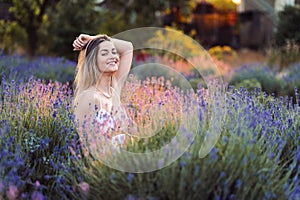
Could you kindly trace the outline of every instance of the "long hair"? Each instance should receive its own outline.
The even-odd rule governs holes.
[[[79,94],[83,91],[96,84],[98,80],[101,76],[101,71],[100,71],[97,63],[97,59],[99,50],[99,44],[105,41],[112,41],[106,36],[100,36],[90,41],[81,51],[78,58],[77,70],[74,82],[75,86],[75,94],[74,99],[76,100]],[[113,85],[115,82],[115,80],[113,80]]]

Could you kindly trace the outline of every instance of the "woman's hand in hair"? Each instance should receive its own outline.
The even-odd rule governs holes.
[[[97,36],[91,36],[87,34],[81,34],[77,37],[76,38],[73,43],[73,49],[74,51],[78,50],[82,50],[87,44],[90,40],[94,39]]]

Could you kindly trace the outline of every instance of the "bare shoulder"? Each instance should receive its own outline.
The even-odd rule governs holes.
[[[77,97],[74,102],[75,107],[84,107],[91,106],[95,104],[95,91],[91,90],[92,89],[88,89],[80,93]]]
[[[94,90],[89,89],[82,92],[78,95],[74,101],[74,107],[75,115],[79,116],[90,115],[94,114],[95,111],[99,105],[95,102],[97,102],[97,96]]]
[[[83,123],[84,120],[89,118],[95,115],[96,106],[99,106],[95,104],[95,92],[92,90],[87,90],[78,95],[74,101],[74,111],[75,117],[78,121],[79,119],[79,123]]]

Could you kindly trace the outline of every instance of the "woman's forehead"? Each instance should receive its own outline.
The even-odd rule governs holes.
[[[116,47],[114,46],[113,42],[109,41],[105,41],[99,44],[99,47],[100,51],[102,49],[112,49]]]

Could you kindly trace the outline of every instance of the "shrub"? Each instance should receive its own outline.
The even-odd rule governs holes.
[[[209,49],[209,54],[219,60],[225,60],[229,58],[236,58],[236,53],[231,47],[227,46],[215,46]]]
[[[283,81],[276,76],[277,74],[268,67],[267,66],[253,65],[249,65],[243,67],[235,72],[230,82],[230,84],[235,85],[239,84],[246,80],[250,80],[251,79],[256,80],[260,83],[261,87],[261,89],[269,94],[273,93],[278,96],[282,94],[284,86],[284,81]]]
[[[33,60],[30,60],[24,57],[18,56],[16,55],[12,56],[8,56],[0,52],[0,65],[1,69],[0,76],[4,76],[6,80],[13,80],[18,81],[27,80],[32,76],[39,79],[47,81],[51,80],[55,81],[56,80],[60,82],[66,83],[67,82],[71,83],[73,82],[76,63],[62,58],[55,58],[42,56],[38,57]]]
[[[203,48],[195,41],[189,37],[184,34],[183,32],[166,26],[164,31],[158,30],[153,37],[148,40],[147,44],[156,50],[151,53],[155,55],[157,54],[162,56],[165,55],[171,55],[173,59],[175,61],[181,57],[185,58],[186,59],[201,55],[205,55],[206,56],[207,54]],[[181,50],[184,49],[184,51]]]
[[[197,90],[200,86],[201,84],[201,86],[206,88],[206,85],[204,80],[199,78],[191,78],[189,81],[189,82],[194,90]]]
[[[270,49],[267,53],[267,64],[274,67],[278,67],[282,70],[286,68],[290,65],[295,63],[300,62],[300,57],[299,44],[296,44],[294,40],[287,40],[285,46]]]
[[[2,79],[0,90],[1,91],[0,102],[0,155],[1,159],[0,164],[0,183],[2,183],[4,192],[11,185],[17,187],[18,191],[16,195],[20,198],[27,199],[36,192],[40,192],[42,194],[55,199],[60,198],[67,198],[67,188],[66,181],[63,177],[63,172],[70,169],[72,158],[68,147],[73,145],[76,150],[76,136],[77,134],[72,122],[71,98],[72,92],[67,84],[65,85],[57,82],[46,84],[40,81],[30,79],[28,83],[17,83],[13,81],[8,82],[4,79]],[[0,195],[5,197],[4,193],[0,191]]]
[[[296,167],[299,163],[298,143],[299,137],[298,129],[300,117],[297,113],[298,105],[294,107],[289,101],[281,98],[268,97],[257,89],[251,94],[244,89],[240,90],[229,91],[226,103],[226,116],[222,130],[222,134],[215,146],[203,160],[198,157],[199,148],[203,140],[201,134],[197,135],[191,147],[177,160],[168,166],[160,170],[146,173],[132,173],[119,171],[108,167],[100,163],[91,163],[79,168],[83,180],[76,185],[83,182],[89,186],[89,192],[75,198],[100,199],[224,199],[234,198],[239,199],[297,199],[297,191],[299,169]],[[77,159],[78,165],[82,166],[81,161]],[[203,126],[201,131],[208,132]],[[213,100],[206,97],[207,102]]]
[[[300,44],[300,30],[299,23],[298,23],[300,19],[300,8],[295,6],[286,6],[283,11],[280,12],[278,18],[279,20],[277,24],[277,31],[275,37],[276,42],[279,46],[283,46],[285,44],[286,40],[291,40],[295,41],[299,46]]]
[[[187,110],[197,114],[197,119],[187,117],[184,123],[195,125],[198,121],[199,128],[193,132],[194,138],[193,142],[179,158],[160,170],[142,173],[132,173],[116,170],[105,165],[99,161],[91,159],[81,153],[73,120],[73,112],[71,106],[72,92],[67,85],[51,82],[47,84],[37,80],[31,79],[26,83],[7,81],[3,78],[0,89],[0,157],[0,198],[11,198],[14,194],[17,198],[26,199],[44,196],[49,199],[185,199],[297,199],[299,195],[299,164],[300,160],[299,147],[299,128],[300,124],[299,105],[292,104],[289,98],[277,98],[268,96],[259,90],[255,90],[251,93],[244,89],[234,90],[227,90],[221,85],[208,86],[209,90],[199,89],[196,94],[184,93],[175,88],[161,91],[158,87],[151,87],[145,82],[138,81],[130,83],[122,95],[122,100],[129,111],[134,109],[139,113],[161,106],[166,109],[165,115],[173,116],[172,108],[180,109],[180,105],[186,105],[183,110]],[[214,128],[220,130],[221,134],[216,143],[206,157],[199,159],[199,148],[206,144]],[[159,133],[163,136],[173,136],[172,129],[168,127]],[[222,110],[221,114],[213,118],[213,113]],[[220,95],[226,91],[226,97]],[[155,145],[155,141],[151,141],[151,145]],[[164,131],[171,131],[164,135]],[[171,111],[167,112],[170,107]]]
[[[252,91],[257,88],[261,88],[261,84],[260,83],[257,79],[254,78],[250,79],[246,79],[242,81],[236,85],[235,84],[236,88],[242,88],[240,87],[247,89],[248,91]]]
[[[295,90],[294,92],[295,87],[299,89],[300,89],[300,63],[296,64],[294,64],[289,66],[288,68],[283,71],[283,76],[282,78],[285,82],[286,83],[284,88],[286,95],[291,96],[292,96],[295,94]]]

